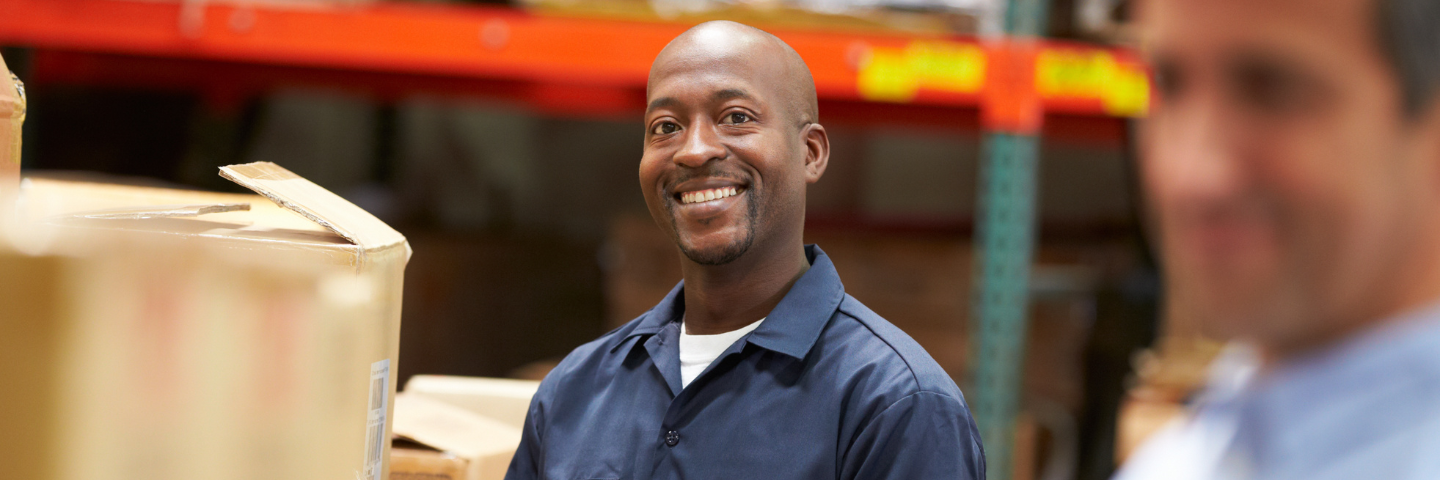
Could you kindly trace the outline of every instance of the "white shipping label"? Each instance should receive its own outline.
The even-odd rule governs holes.
[[[385,435],[386,416],[389,400],[388,380],[390,373],[390,362],[388,358],[372,364],[370,378],[369,409],[364,474],[363,479],[368,480],[383,480],[383,453],[385,444],[388,440]]]

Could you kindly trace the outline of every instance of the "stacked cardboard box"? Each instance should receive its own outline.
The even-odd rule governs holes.
[[[396,439],[392,448],[391,461],[390,480],[467,480],[468,459],[417,443]]]
[[[1115,461],[1120,464],[1152,436],[1174,422],[1183,421],[1189,413],[1188,402],[1206,384],[1210,365],[1224,347],[1223,343],[1203,335],[1199,319],[1192,312],[1182,311],[1172,304],[1162,311],[1161,331],[1153,346],[1134,355],[1131,361],[1134,371],[1117,415]]]
[[[8,69],[3,58],[0,58],[0,207],[6,206],[12,201],[19,179],[21,139],[21,130],[26,112],[26,101],[23,85]],[[0,213],[0,220],[3,220],[4,213]]]
[[[455,480],[502,480],[520,441],[529,404],[539,385],[536,381],[465,377],[418,375],[407,382],[405,391],[396,397],[395,431],[398,443],[407,442],[410,446],[396,451],[390,479],[425,478]]]
[[[223,175],[263,195],[220,194],[41,179],[27,179],[20,190],[17,219],[0,248],[0,358],[12,380],[0,392],[0,463],[6,464],[6,478],[50,479],[386,479],[404,267],[411,253],[403,235],[335,195],[273,164],[225,166]]]
[[[1116,462],[1121,463],[1149,438],[1173,422],[1184,419],[1189,413],[1187,405],[1194,394],[1204,386],[1210,364],[1223,348],[1223,344],[1190,331],[1180,331],[1174,323],[1165,326],[1171,329],[1156,342],[1156,346],[1137,355],[1133,362],[1136,368],[1133,382],[1122,401],[1117,421]]]

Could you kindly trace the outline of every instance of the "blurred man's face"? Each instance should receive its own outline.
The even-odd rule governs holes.
[[[801,136],[795,101],[783,87],[794,80],[775,77],[787,71],[765,50],[731,45],[719,38],[702,46],[686,47],[657,61],[649,83],[644,154],[638,171],[643,193],[655,221],[673,237],[686,257],[702,265],[723,265],[735,260],[756,244],[763,243],[778,230],[803,226],[806,173],[806,148]]]
[[[1172,312],[1195,316],[1212,336],[1251,337],[1277,350],[1306,348],[1344,334],[1356,321],[1396,313],[1385,310],[1396,274],[1403,271],[1414,234],[1411,220],[1429,214],[1435,181],[1434,161],[1403,114],[1399,84],[1377,41],[1375,4],[1368,0],[1154,0],[1144,6],[1145,45],[1157,74],[1156,108],[1142,129],[1144,185],[1158,222]]]

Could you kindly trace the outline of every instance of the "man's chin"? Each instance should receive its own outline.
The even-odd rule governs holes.
[[[712,218],[711,223],[698,225],[688,224],[673,215],[670,219],[674,232],[677,245],[685,256],[695,263],[708,266],[728,265],[743,256],[751,247],[756,238],[755,215],[752,207],[750,214],[740,219],[725,218]]]
[[[1176,324],[1189,325],[1203,335],[1219,340],[1229,340],[1268,336],[1278,323],[1286,323],[1286,318],[1294,315],[1295,306],[1285,302],[1285,298],[1277,296],[1273,290],[1260,285],[1253,285],[1247,289],[1233,284],[1213,287],[1202,291],[1172,292],[1175,305],[1170,312]]]
[[[683,254],[693,262],[701,265],[712,266],[726,265],[733,262],[743,256],[751,247],[754,239],[753,230],[743,229],[737,229],[726,232],[711,232],[707,235],[695,236],[681,234],[677,244]]]
[[[693,248],[681,242],[679,246],[683,254],[693,262],[701,265],[712,266],[726,265],[742,257],[750,247],[749,242],[734,242],[727,245]]]

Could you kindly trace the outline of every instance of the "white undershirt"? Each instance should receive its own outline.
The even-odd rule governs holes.
[[[714,335],[691,335],[687,333],[682,320],[679,348],[679,357],[681,365],[682,383],[682,389],[697,377],[727,349],[742,337],[756,329],[765,320],[763,319],[733,331]]]

